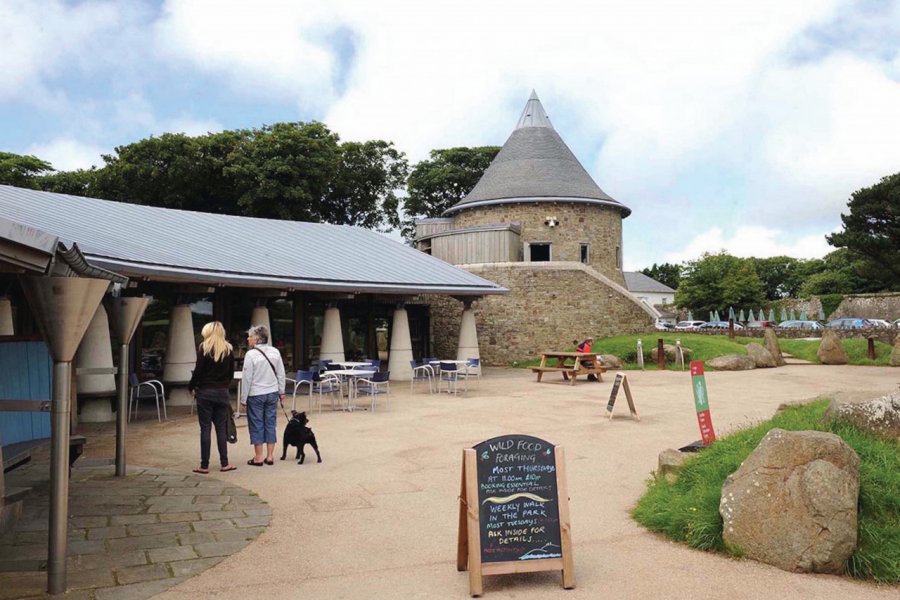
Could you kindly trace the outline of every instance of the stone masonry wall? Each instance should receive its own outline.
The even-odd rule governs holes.
[[[507,296],[486,296],[474,304],[481,358],[485,365],[504,366],[516,361],[538,358],[538,352],[564,349],[572,345],[572,341],[590,336],[600,337],[645,331],[655,320],[622,288],[608,283],[594,270],[579,263],[561,263],[499,263],[463,266],[466,270],[497,283],[512,291]],[[456,357],[462,307],[461,301],[445,296],[429,298],[434,353],[439,357]]]
[[[845,317],[877,318],[892,321],[900,318],[900,293],[886,293],[882,294],[861,294],[846,296],[830,318],[834,319]]]
[[[479,225],[505,223],[519,223],[521,227],[521,239],[522,243],[541,242],[551,242],[551,261],[580,261],[580,244],[589,243],[588,265],[619,284],[624,286],[624,277],[617,263],[616,248],[622,256],[622,218],[619,209],[594,204],[555,202],[530,203],[516,203],[479,207],[462,210],[454,216],[454,229]],[[550,227],[544,223],[548,216],[554,216],[560,223],[554,227]]]

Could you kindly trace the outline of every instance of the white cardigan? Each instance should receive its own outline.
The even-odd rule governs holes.
[[[240,404],[246,404],[248,397],[263,395],[274,392],[285,394],[285,370],[280,352],[275,348],[266,344],[258,344],[247,350],[244,357],[241,388]],[[269,360],[275,366],[275,373],[270,365]]]

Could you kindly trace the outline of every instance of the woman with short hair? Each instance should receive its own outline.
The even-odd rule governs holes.
[[[255,456],[247,464],[253,466],[274,465],[273,455],[276,442],[276,407],[279,402],[283,402],[285,390],[285,370],[280,352],[269,344],[269,329],[261,324],[250,328],[247,333],[249,348],[245,355],[243,364],[241,402],[247,406],[248,428],[251,443],[254,447]],[[266,447],[266,457],[262,457],[264,443]]]
[[[220,471],[231,471],[237,468],[228,462],[226,422],[227,423],[230,399],[228,388],[234,376],[234,358],[232,345],[226,341],[225,330],[221,322],[215,321],[205,324],[201,331],[202,341],[198,348],[196,363],[188,387],[196,400],[198,419],[200,427],[201,462],[199,468],[194,469],[194,473],[209,474],[209,467],[211,436],[211,426],[215,426],[218,450],[221,466]]]

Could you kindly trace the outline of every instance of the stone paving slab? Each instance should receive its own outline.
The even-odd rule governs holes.
[[[130,468],[126,479],[115,478],[111,466],[75,467],[70,485],[70,504],[67,593],[60,597],[89,600],[139,599],[151,597],[215,565],[226,557],[238,552],[263,532],[271,519],[272,509],[255,494],[230,482],[208,477],[169,472],[161,469]],[[48,527],[46,465],[38,462],[21,468],[6,476],[10,484],[33,488],[30,496],[26,498],[23,516],[12,532],[0,537],[0,599],[46,597],[47,531]]]

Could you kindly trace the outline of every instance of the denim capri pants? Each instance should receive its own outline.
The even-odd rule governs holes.
[[[276,409],[279,398],[278,391],[266,394],[247,397],[247,413],[250,442],[252,445],[271,444],[276,443]]]

